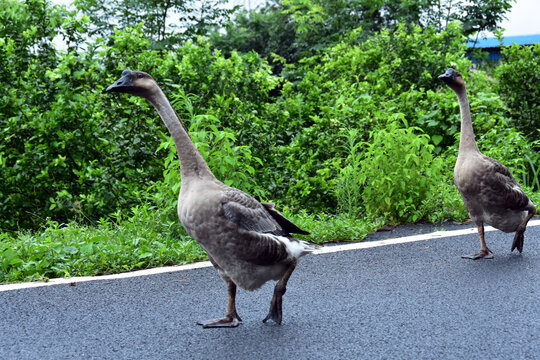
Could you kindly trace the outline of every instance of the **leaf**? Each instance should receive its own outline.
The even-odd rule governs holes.
[[[437,145],[443,140],[443,136],[439,135],[433,135],[431,138],[434,144]]]
[[[62,250],[66,253],[71,254],[73,255],[78,253],[79,251],[80,250],[76,247],[72,246],[67,246],[69,247],[66,247]]]
[[[93,253],[94,249],[93,248],[93,244],[91,243],[90,243],[83,245],[80,249],[80,253],[83,255],[89,255]]]

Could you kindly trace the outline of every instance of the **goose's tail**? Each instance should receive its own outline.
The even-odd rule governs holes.
[[[276,240],[284,244],[287,251],[291,256],[297,259],[303,256],[311,253],[320,248],[320,246],[316,244],[311,243],[291,237],[281,236],[275,236]]]

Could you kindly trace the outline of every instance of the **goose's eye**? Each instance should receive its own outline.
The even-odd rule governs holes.
[[[138,78],[143,78],[143,74],[139,73],[138,76]]]

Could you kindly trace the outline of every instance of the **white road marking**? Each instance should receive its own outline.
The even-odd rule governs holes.
[[[166,273],[209,267],[213,265],[208,261],[204,261],[197,263],[177,266],[163,267],[109,275],[50,279],[48,282],[37,282],[19,283],[0,285],[0,292],[14,290],[54,285],[75,283],[100,280],[112,280]],[[429,240],[477,233],[477,228],[475,227],[465,229],[449,231],[438,231],[426,234],[416,235],[377,241],[371,241],[338,245],[331,245],[325,246],[313,252],[313,254],[321,254],[361,249],[412,242]],[[528,222],[528,227],[535,226],[540,226],[540,219],[535,219]],[[497,230],[491,226],[485,227],[485,232]]]

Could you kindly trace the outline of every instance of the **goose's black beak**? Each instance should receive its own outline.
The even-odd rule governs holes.
[[[445,73],[439,76],[438,78],[442,81],[446,83],[450,82],[451,81],[455,78],[454,77],[455,70],[451,68],[448,68]]]
[[[131,88],[132,86],[132,71],[127,69],[122,72],[122,74],[121,78],[111,85],[104,91],[106,92],[125,92],[125,90]]]

